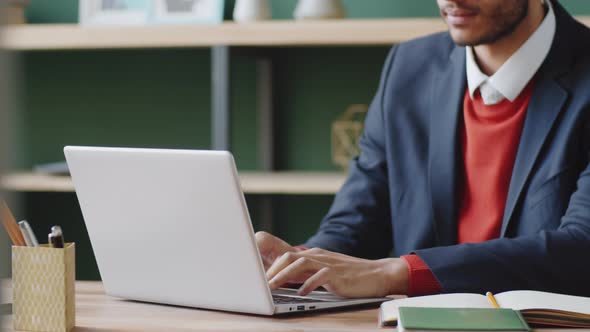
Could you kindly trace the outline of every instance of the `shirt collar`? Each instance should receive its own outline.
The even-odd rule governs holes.
[[[502,95],[507,99],[512,102],[516,99],[541,66],[550,50],[554,37],[556,29],[556,20],[551,1],[544,1],[548,7],[548,11],[542,23],[523,45],[502,65],[496,73],[489,77],[481,71],[475,59],[472,47],[466,47],[466,68],[468,88],[471,97],[473,98],[475,92],[480,86],[486,82],[490,84]]]

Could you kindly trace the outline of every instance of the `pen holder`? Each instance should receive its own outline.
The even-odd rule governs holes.
[[[35,247],[13,246],[12,251],[13,316],[14,330],[46,332],[60,331],[67,332],[75,326],[75,243],[67,243],[64,248],[51,248],[46,245]]]

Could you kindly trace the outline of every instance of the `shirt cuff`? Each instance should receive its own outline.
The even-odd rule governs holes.
[[[409,287],[408,296],[414,296],[429,295],[439,293],[443,290],[441,286],[430,269],[419,256],[413,254],[411,255],[400,256],[406,262],[409,272]]]

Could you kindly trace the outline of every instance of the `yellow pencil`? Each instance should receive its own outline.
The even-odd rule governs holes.
[[[15,246],[26,246],[25,242],[19,227],[16,222],[16,221],[12,213],[8,207],[5,201],[0,201],[0,218],[10,238]]]
[[[487,292],[486,295],[492,304],[495,308],[499,309],[500,307],[497,302],[494,296],[491,292]]]

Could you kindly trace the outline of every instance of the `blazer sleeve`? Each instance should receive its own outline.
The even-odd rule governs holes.
[[[383,71],[378,90],[369,108],[365,122],[364,130],[359,142],[361,150],[359,156],[353,159],[350,164],[348,178],[343,186],[337,194],[329,211],[322,222],[317,233],[303,245],[307,247],[318,247],[359,257],[375,259],[388,256],[392,249],[392,233],[389,208],[388,178],[385,151],[385,136],[383,98],[388,85],[389,74],[397,48],[393,47],[388,56]]]
[[[590,164],[578,177],[577,189],[572,195],[565,215],[561,219],[560,227],[553,231],[545,231],[535,235],[512,238],[503,238],[476,244],[465,244],[419,250],[415,252],[430,268],[445,292],[473,292],[482,293],[486,291],[498,292],[517,289],[527,289],[590,296],[590,266],[588,259],[590,252]]]

